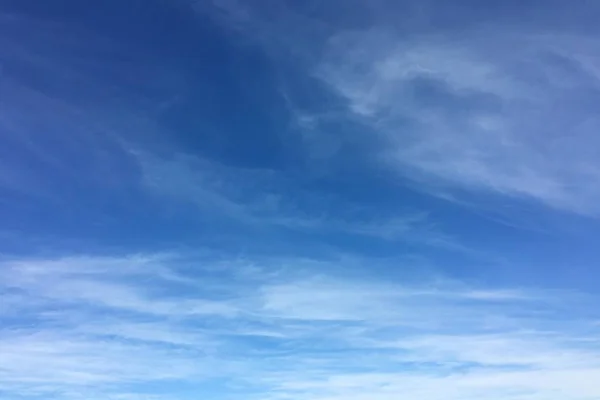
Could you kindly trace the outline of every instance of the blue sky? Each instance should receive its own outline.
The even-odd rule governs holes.
[[[10,400],[190,400],[194,399],[327,400],[388,400],[401,398],[431,400],[597,400],[600,396],[600,304],[599,293],[600,181],[600,49],[597,19],[600,7],[592,2],[536,1],[372,1],[106,0],[87,2],[72,0],[5,0],[0,3],[0,398]]]

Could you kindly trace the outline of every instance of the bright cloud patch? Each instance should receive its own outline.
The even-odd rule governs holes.
[[[327,263],[314,261],[308,270],[303,260],[261,260],[211,263],[205,259],[136,256],[121,258],[80,257],[67,259],[6,261],[2,264],[3,321],[0,383],[14,396],[47,396],[59,394],[64,399],[119,397],[131,392],[144,399],[144,386],[158,382],[171,388],[162,398],[194,398],[185,390],[200,391],[220,380],[246,392],[245,397],[283,399],[291,397],[303,399],[385,399],[403,396],[437,399],[547,399],[559,392],[570,399],[590,399],[600,395],[592,377],[600,373],[600,345],[596,338],[598,328],[589,316],[577,317],[587,299],[567,293],[545,293],[540,291],[476,289],[454,282],[423,282],[407,285],[370,280],[363,282],[320,273],[314,268],[327,269]],[[271,272],[278,265],[288,265],[275,274]]]

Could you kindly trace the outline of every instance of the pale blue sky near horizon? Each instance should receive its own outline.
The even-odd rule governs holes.
[[[183,400],[195,399],[326,400],[385,400],[401,398],[427,400],[598,400],[600,391],[595,382],[600,373],[600,245],[600,119],[597,108],[600,103],[600,6],[591,1],[374,1],[106,0],[0,0],[0,398],[10,400],[50,399]]]

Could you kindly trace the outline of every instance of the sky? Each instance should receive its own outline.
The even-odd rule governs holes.
[[[491,0],[304,0],[0,0],[0,398],[4,400],[596,400],[600,399],[600,245],[600,49],[599,4],[593,1]]]

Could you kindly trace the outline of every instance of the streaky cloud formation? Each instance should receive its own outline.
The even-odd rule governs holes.
[[[600,394],[592,379],[600,370],[600,348],[596,339],[598,327],[575,311],[564,312],[564,303],[581,311],[588,300],[574,293],[476,288],[461,283],[437,279],[406,284],[372,280],[357,280],[324,274],[328,262],[314,260],[310,267],[302,260],[245,260],[246,269],[212,265],[184,257],[135,255],[122,257],[76,257],[63,259],[4,261],[2,267],[2,290],[15,307],[4,309],[2,316],[6,323],[2,334],[1,387],[22,395],[45,396],[59,392],[66,399],[115,397],[127,386],[142,399],[145,385],[156,382],[172,389],[163,398],[189,398],[213,379],[225,380],[252,397],[289,398],[366,398],[383,399],[400,396],[422,396],[428,399],[468,399],[483,395],[493,399],[546,399],[558,390],[574,398],[593,398]],[[221,393],[210,393],[211,397],[222,398]],[[279,273],[269,272],[279,265]]]
[[[596,103],[599,98],[597,6],[591,2],[568,4],[554,0],[494,1],[280,1],[196,0],[126,2],[107,0],[91,4],[74,0],[47,2],[5,0],[0,6],[0,400],[191,400],[196,398],[283,400],[390,400],[399,398],[433,400],[597,400],[600,396],[600,323],[597,272],[600,198]]]
[[[447,8],[435,1],[428,1],[419,6],[409,0],[401,5],[386,1],[374,1],[371,6],[354,1],[345,12],[335,17],[312,10],[320,7],[311,2],[306,8],[284,3],[266,8],[252,7],[238,2],[216,1],[217,19],[246,35],[251,35],[277,56],[286,51],[305,61],[310,74],[323,82],[347,104],[347,113],[337,106],[326,109],[299,108],[294,110],[300,124],[313,126],[321,120],[352,121],[367,125],[364,133],[381,141],[380,162],[422,185],[445,186],[462,190],[489,192],[537,201],[558,209],[596,215],[597,207],[599,166],[594,151],[599,145],[594,133],[598,125],[594,105],[598,97],[598,74],[596,34],[566,19],[567,10],[555,3],[543,12],[528,3],[521,8],[541,15],[530,24],[502,24],[502,15],[491,15],[494,6],[477,21],[477,7],[469,11],[464,3],[455,7],[466,13],[456,19],[461,29],[452,29],[433,23]],[[545,26],[544,16],[551,25],[553,16],[565,15],[564,28]],[[269,18],[269,11],[277,10],[277,22]],[[501,11],[518,15],[508,4]],[[322,133],[313,140],[327,142]],[[325,11],[334,6],[328,3],[322,6]]]
[[[598,69],[590,55],[599,52],[591,37],[559,34],[483,30],[456,37],[426,36],[400,42],[393,33],[374,30],[366,32],[341,34],[331,39],[330,50],[316,74],[347,99],[351,110],[372,125],[374,131],[382,135],[388,144],[387,150],[381,154],[382,160],[402,173],[420,180],[432,179],[467,189],[486,190],[537,200],[550,206],[577,212],[597,214],[598,180],[600,168],[591,149],[599,147],[594,132],[598,124],[593,107],[597,95]]]

